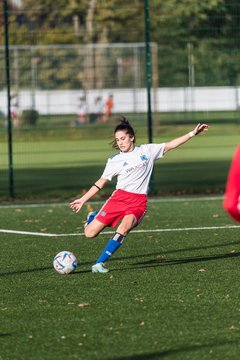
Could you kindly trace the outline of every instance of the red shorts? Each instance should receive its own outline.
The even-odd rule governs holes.
[[[226,210],[235,220],[240,222],[240,144],[237,148],[233,158],[231,166],[229,171],[227,183],[225,193],[224,199],[223,206]]]
[[[110,227],[115,227],[117,224],[124,216],[132,214],[136,217],[138,223],[140,223],[144,216],[146,212],[147,208],[147,196],[144,194],[137,194],[118,189],[118,190],[114,191],[110,198],[106,202],[100,210],[96,218],[100,222]]]

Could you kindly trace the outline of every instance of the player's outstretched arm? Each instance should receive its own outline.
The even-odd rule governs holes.
[[[76,213],[80,211],[85,202],[89,200],[91,198],[99,191],[104,187],[109,180],[102,178],[101,178],[94,183],[94,184],[81,198],[77,199],[70,203],[70,208]]]
[[[194,136],[195,136],[204,131],[207,131],[208,129],[208,125],[206,124],[201,124],[199,123],[194,129],[185,135],[182,136],[172,140],[171,141],[166,143],[165,145],[164,152],[165,153],[182,145],[188,141]]]

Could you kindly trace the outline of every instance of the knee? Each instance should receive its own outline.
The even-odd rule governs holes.
[[[96,233],[91,229],[87,229],[89,228],[87,226],[84,230],[84,235],[88,238],[92,238],[96,237]]]

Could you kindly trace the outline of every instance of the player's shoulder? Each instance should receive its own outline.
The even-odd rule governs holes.
[[[141,144],[140,146],[139,144],[139,150],[141,151],[145,151],[145,152],[149,150],[150,148],[150,146],[148,146],[152,144]]]
[[[117,152],[119,153],[116,153],[111,156],[110,156],[108,160],[112,161],[110,160],[116,160],[120,157],[121,153]]]
[[[145,144],[141,145],[140,150],[141,148],[141,152],[147,155],[148,154],[150,156],[154,155],[156,152],[161,151],[162,147],[163,149],[164,144],[150,143]]]
[[[149,143],[141,145],[142,148],[145,149],[159,148],[163,146],[165,144],[161,143]]]
[[[149,144],[142,144],[137,147],[140,149],[147,148]]]

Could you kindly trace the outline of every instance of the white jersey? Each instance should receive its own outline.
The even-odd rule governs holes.
[[[121,189],[130,192],[140,194],[147,194],[151,175],[153,169],[154,161],[162,157],[163,157],[164,150],[165,144],[146,144],[135,147],[133,151],[129,152],[121,152],[109,158],[103,173],[101,177],[111,181],[114,176],[117,176],[117,182],[116,189]]]

